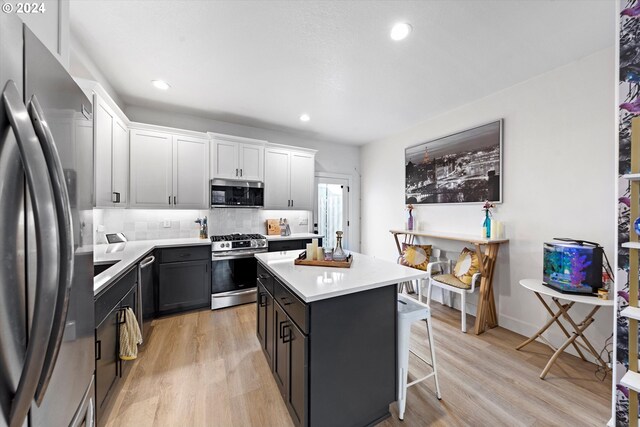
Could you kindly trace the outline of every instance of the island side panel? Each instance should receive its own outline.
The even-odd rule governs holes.
[[[364,426],[371,425],[389,416],[389,405],[396,400],[397,380],[397,284],[319,301],[311,303],[310,312],[309,367],[309,418],[311,426]]]

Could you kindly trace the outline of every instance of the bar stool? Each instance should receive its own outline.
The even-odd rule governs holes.
[[[408,387],[425,380],[433,376],[435,380],[436,396],[440,401],[441,396],[437,374],[437,367],[429,306],[403,294],[398,294],[398,352],[399,380],[398,399],[399,419],[403,421],[406,404],[406,394]],[[431,354],[431,363],[409,349],[410,340],[411,326],[413,322],[423,320],[426,322],[430,352]],[[424,377],[413,381],[407,384],[408,378],[409,354],[410,352],[431,367],[433,371]]]

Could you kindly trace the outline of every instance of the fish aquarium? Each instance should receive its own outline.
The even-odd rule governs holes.
[[[559,292],[589,295],[595,295],[598,289],[602,287],[602,276],[603,248],[597,244],[588,242],[576,241],[577,242],[544,243],[543,274],[543,283]]]

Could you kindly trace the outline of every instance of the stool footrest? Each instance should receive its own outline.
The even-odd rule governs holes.
[[[407,387],[409,387],[425,380],[432,377],[433,376],[435,376],[435,372],[433,372],[421,378],[413,381],[412,382],[407,384]]]

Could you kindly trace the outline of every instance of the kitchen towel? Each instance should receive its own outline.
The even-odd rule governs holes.
[[[142,343],[142,337],[138,322],[134,313],[130,307],[126,307],[121,313],[121,318],[119,327],[120,329],[119,355],[121,360],[132,360],[137,358],[138,352],[138,345]]]

